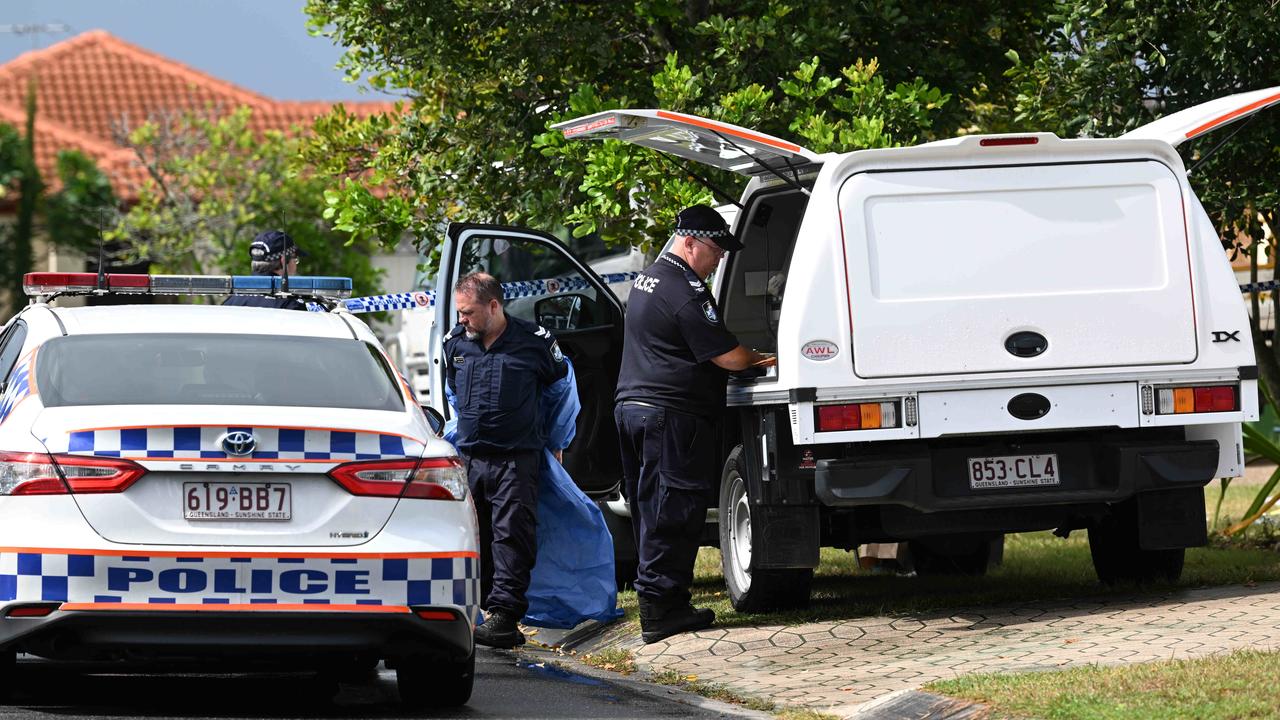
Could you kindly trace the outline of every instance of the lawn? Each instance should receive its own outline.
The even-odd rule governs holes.
[[[1276,684],[1276,670],[1280,665],[1280,653],[1242,650],[1233,654],[1184,660],[1114,667],[1091,666],[1061,671],[970,676],[929,684],[925,690],[989,704],[996,715],[1049,719],[1131,720],[1177,718],[1280,718],[1280,691]]]

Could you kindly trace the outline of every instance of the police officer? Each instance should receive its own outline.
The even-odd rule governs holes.
[[[287,263],[289,276],[297,273],[298,257],[305,257],[306,253],[299,248],[288,234],[281,230],[270,230],[258,234],[250,245],[251,269],[254,275],[270,276],[283,274]],[[223,305],[262,307],[284,309],[306,310],[305,304],[295,298],[258,295],[232,295],[224,301]]]
[[[616,398],[615,418],[620,438],[625,491],[630,507],[639,559],[635,588],[638,596],[643,640],[649,644],[678,633],[709,627],[715,619],[711,609],[694,609],[689,590],[706,512],[717,482],[717,420],[724,408],[727,372],[774,364],[774,359],[743,347],[725,327],[705,281],[726,252],[742,249],[719,214],[707,205],[687,207],[678,214],[671,248],[635,279],[626,310],[625,338]]]
[[[540,453],[548,438],[540,422],[539,401],[543,389],[566,376],[568,368],[558,345],[547,329],[504,313],[502,287],[491,275],[474,272],[459,279],[453,290],[460,323],[445,337],[446,379],[454,396],[458,417],[456,443],[465,464],[481,530],[482,603],[488,613],[485,623],[475,630],[476,643],[510,649],[526,640],[516,625],[528,609],[526,595],[536,555],[536,512]]]

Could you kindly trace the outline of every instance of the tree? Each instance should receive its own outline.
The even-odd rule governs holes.
[[[243,107],[224,115],[214,112],[159,115],[136,128],[120,128],[120,141],[132,148],[149,175],[136,204],[125,213],[108,236],[119,243],[125,260],[147,260],[162,271],[202,274],[244,274],[249,271],[248,246],[256,234],[267,229],[284,229],[309,254],[305,267],[306,274],[349,276],[363,295],[379,292],[378,274],[369,261],[374,246],[331,229],[322,219],[324,204],[323,181],[296,160],[300,137],[277,131],[256,132],[251,126],[251,109]]]
[[[898,100],[925,104],[927,121],[904,136],[885,134],[898,142],[950,133],[969,125],[966,103],[980,94],[988,103],[1004,96],[1005,50],[1033,48],[1038,14],[1050,3],[983,0],[963,5],[936,5],[921,13],[900,0],[814,0],[800,4],[769,0],[722,3],[705,0],[643,0],[633,3],[518,1],[309,0],[312,29],[349,48],[343,64],[351,76],[367,76],[374,86],[404,93],[409,101],[400,113],[364,121],[339,113],[324,120],[306,153],[328,173],[341,178],[328,192],[329,214],[345,230],[389,242],[408,229],[429,247],[439,221],[455,218],[555,227],[566,223],[566,208],[577,208],[574,219],[596,218],[611,242],[639,242],[639,229],[657,219],[591,215],[616,209],[593,195],[599,185],[582,186],[587,162],[609,162],[631,182],[641,158],[624,153],[598,157],[564,149],[546,136],[548,123],[588,108],[673,106],[780,135],[800,134],[792,113],[798,109],[814,123],[810,135],[820,135],[825,123],[858,122],[836,103],[828,83],[848,84],[847,102],[866,108],[865,123],[886,122],[872,101],[852,94],[874,86],[889,94],[906,85]],[[663,191],[646,188],[654,204],[705,196],[682,178]],[[783,82],[801,83],[809,97],[783,92]],[[834,139],[855,148],[863,128]],[[842,73],[868,73],[870,81]],[[947,94],[965,101],[944,103]],[[807,100],[819,103],[806,113]]]
[[[1280,36],[1268,31],[1276,4],[1261,0],[1212,0],[1190,3],[1173,0],[1130,0],[1121,4],[1104,0],[1065,0],[1056,4],[1044,48],[1034,56],[1009,55],[1015,64],[1008,73],[1015,84],[1015,123],[1026,129],[1051,130],[1063,136],[1114,136],[1164,115],[1223,95],[1280,85]],[[1253,279],[1258,279],[1258,262],[1264,246],[1265,229],[1280,230],[1280,114],[1273,109],[1233,126],[1180,146],[1194,186],[1228,250],[1250,253]],[[1280,345],[1271,340],[1271,329],[1260,326],[1261,304],[1268,301],[1280,312],[1280,292],[1248,294],[1252,310],[1252,336],[1265,398],[1274,407],[1280,407]],[[1246,451],[1280,461],[1280,448],[1265,434],[1246,428]],[[1245,518],[1256,519],[1268,506],[1265,501],[1280,481],[1280,470],[1261,488]]]

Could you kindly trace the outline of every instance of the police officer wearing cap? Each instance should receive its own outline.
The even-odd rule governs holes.
[[[681,632],[703,629],[713,624],[714,612],[693,607],[689,590],[706,512],[716,488],[718,419],[724,410],[727,374],[732,371],[773,364],[774,359],[743,347],[725,327],[705,281],[726,252],[742,249],[721,216],[709,206],[697,204],[678,213],[671,249],[638,276],[629,295],[615,417],[620,439],[625,492],[630,508],[639,559],[636,586],[643,641],[649,644]]]
[[[454,299],[460,321],[443,341],[447,383],[454,394],[458,420],[455,443],[463,459],[480,526],[482,601],[487,620],[474,633],[477,644],[510,649],[526,641],[516,625],[529,608],[526,596],[536,555],[536,513],[540,454],[548,435],[541,423],[539,402],[543,389],[568,375],[568,366],[552,334],[538,325],[505,314],[502,303],[503,293],[498,281],[486,273],[471,273],[454,284]]]
[[[298,257],[305,257],[307,253],[299,248],[288,234],[281,230],[270,230],[258,234],[250,245],[251,269],[254,275],[270,276],[283,274],[287,262],[289,275],[296,274]],[[294,297],[274,297],[262,295],[233,295],[224,300],[224,305],[306,310],[306,305]]]

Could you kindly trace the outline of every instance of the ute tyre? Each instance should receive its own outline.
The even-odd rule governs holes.
[[[1124,583],[1148,584],[1155,582],[1176,582],[1181,576],[1185,559],[1185,548],[1145,550],[1139,547],[1136,513],[1121,510],[1111,517],[1089,527],[1088,532],[1090,551],[1096,573],[1100,581],[1109,586]]]
[[[813,576],[813,568],[759,569],[751,567],[752,548],[759,543],[763,535],[758,527],[753,527],[751,518],[754,507],[746,491],[746,482],[742,470],[742,449],[739,445],[731,453],[726,462],[722,478],[719,505],[719,534],[723,573],[732,605],[738,612],[757,612],[801,608],[808,605]]]
[[[475,670],[475,649],[466,660],[455,662],[431,662],[415,659],[400,660],[396,665],[397,686],[402,707],[408,710],[421,710],[431,708],[448,708],[461,706],[467,703],[472,693]]]

